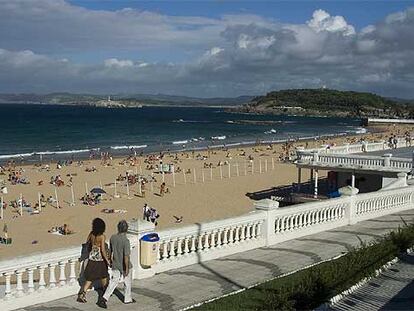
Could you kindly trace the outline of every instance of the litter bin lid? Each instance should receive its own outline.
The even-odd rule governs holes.
[[[141,237],[141,240],[147,242],[158,242],[160,239],[158,234],[156,233],[150,233],[148,234],[147,234]]]

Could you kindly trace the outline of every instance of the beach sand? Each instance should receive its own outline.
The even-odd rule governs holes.
[[[7,180],[7,175],[0,175],[0,179],[5,179],[9,193],[2,196],[7,203],[18,198],[22,194],[25,200],[35,205],[39,191],[46,196],[55,196],[55,186],[49,183],[51,176],[61,175],[66,185],[56,188],[61,208],[59,209],[49,204],[38,215],[30,215],[26,212],[21,216],[9,207],[4,212],[4,219],[0,220],[0,231],[7,223],[9,236],[13,239],[12,245],[0,245],[0,258],[3,259],[70,246],[79,245],[84,242],[90,230],[91,221],[96,217],[104,219],[107,225],[106,237],[116,232],[116,223],[122,219],[142,218],[142,208],[145,202],[155,208],[160,215],[158,229],[176,227],[188,224],[205,222],[244,214],[253,210],[253,201],[247,197],[245,193],[258,191],[281,185],[289,185],[297,180],[297,171],[293,164],[278,162],[281,151],[281,145],[273,145],[273,150],[267,150],[266,146],[234,148],[227,151],[217,150],[206,161],[193,159],[192,152],[179,153],[180,163],[174,164],[184,170],[191,169],[191,174],[186,174],[186,185],[182,172],[175,174],[176,184],[174,188],[171,174],[165,174],[165,181],[170,191],[162,197],[158,196],[162,175],[154,174],[157,179],[152,193],[150,184],[146,184],[146,198],[138,197],[138,184],[130,185],[130,198],[127,197],[125,186],[118,184],[117,189],[120,198],[114,198],[114,181],[119,174],[124,174],[128,170],[140,173],[139,166],[120,165],[121,159],[114,159],[111,166],[102,166],[99,160],[84,161],[82,168],[74,164],[57,169],[55,164],[50,164],[50,171],[41,171],[33,165],[23,166],[24,171],[23,176],[27,177],[31,183],[27,185],[11,185]],[[372,129],[379,132],[355,136],[340,137],[316,141],[309,141],[308,148],[328,143],[339,144],[356,141],[363,136],[368,141],[377,141],[388,137],[391,133],[402,134],[407,130],[412,130],[411,126],[378,126]],[[102,184],[107,194],[99,205],[93,206],[84,205],[79,199],[85,194],[85,181],[90,189]],[[67,223],[74,234],[64,236],[51,234],[47,231],[54,226],[61,226]],[[76,206],[70,206],[71,198],[71,188],[67,186],[68,179],[67,174],[76,174],[73,179]],[[248,167],[246,177],[244,165],[249,154],[254,157],[254,174],[250,174],[252,167]],[[231,178],[228,177],[228,165],[222,166],[223,179],[220,178],[220,170],[217,166],[218,161],[229,161],[231,165]],[[202,169],[204,162],[213,163],[213,182],[210,169],[204,169],[205,183],[202,182]],[[127,210],[122,214],[107,214],[100,212],[104,208]],[[172,163],[175,154],[164,156],[163,163]],[[142,157],[140,159],[144,175],[150,175],[152,171],[147,171]],[[310,179],[309,170],[302,173],[302,182]],[[177,225],[173,216],[183,216],[183,222]],[[97,172],[86,172],[84,168],[96,166]],[[207,151],[198,151],[194,154],[208,155]],[[305,146],[305,142],[296,142],[294,146]],[[37,186],[38,180],[44,180],[44,185]],[[259,160],[262,164],[262,173],[259,173]],[[238,155],[242,149],[246,152],[245,156]],[[237,176],[236,162],[239,166],[239,176]],[[232,159],[225,157],[229,151]],[[196,172],[196,182],[194,182],[194,168]],[[274,162],[274,169],[272,169],[272,157]],[[321,172],[323,178],[326,172]],[[267,172],[265,163],[267,159]]]

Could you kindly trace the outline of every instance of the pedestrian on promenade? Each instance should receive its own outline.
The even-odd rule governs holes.
[[[87,303],[86,296],[86,292],[95,281],[100,281],[104,289],[107,284],[108,272],[108,266],[110,266],[110,262],[107,253],[104,233],[106,228],[105,222],[100,218],[95,218],[92,223],[92,230],[88,236],[86,243],[88,245],[89,251],[88,262],[84,272],[85,282],[81,290],[78,294],[77,301],[83,303]]]
[[[130,242],[126,235],[129,226],[125,220],[121,220],[118,224],[118,233],[111,236],[110,241],[110,248],[112,263],[111,275],[109,284],[102,298],[97,304],[102,308],[107,308],[107,302],[119,283],[124,283],[125,287],[124,298],[124,303],[128,304],[136,302],[131,298],[132,277],[131,268],[132,270],[132,265],[130,261]]]

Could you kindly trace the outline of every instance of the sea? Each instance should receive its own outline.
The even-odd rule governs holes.
[[[145,106],[141,108],[119,108],[113,109],[82,106],[76,106],[21,104],[0,104],[0,161],[4,162],[9,160],[35,162],[48,159],[53,160],[68,158],[81,159],[104,152],[109,152],[114,155],[125,155],[133,153],[151,153],[170,150],[195,150],[199,149],[250,145],[260,142],[280,142],[292,139],[306,139],[322,136],[332,136],[362,133],[366,130],[360,126],[362,120],[351,118],[335,118],[274,115],[258,115],[230,112],[223,108],[173,107],[163,107]]]

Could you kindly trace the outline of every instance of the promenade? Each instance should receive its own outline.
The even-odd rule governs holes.
[[[363,241],[370,241],[408,222],[414,222],[414,209],[361,222],[351,226],[346,226],[273,245],[267,248],[261,248],[246,252],[165,272],[148,279],[134,281],[133,290],[133,297],[138,303],[124,306],[117,296],[112,296],[108,304],[108,310],[180,310],[205,301],[257,284],[286,273],[297,270],[342,254],[359,245]],[[88,304],[77,304],[75,295],[43,304],[27,307],[21,310],[55,311],[100,310],[96,305],[97,294],[92,291],[88,293]]]
[[[333,306],[331,310],[341,311],[342,310],[362,311],[387,310],[412,310],[414,303],[414,254],[404,255],[399,262],[394,265],[389,269],[360,288]]]

